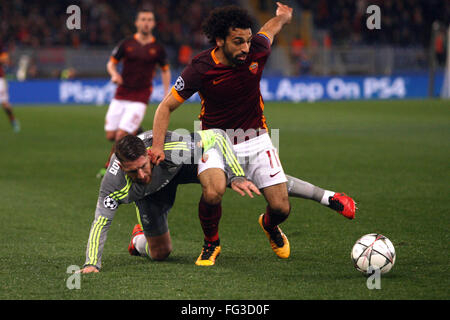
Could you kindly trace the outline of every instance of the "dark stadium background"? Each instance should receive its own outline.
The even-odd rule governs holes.
[[[111,149],[103,128],[108,102],[99,92],[113,92],[106,69],[110,53],[119,40],[134,33],[133,20],[137,7],[148,7],[155,11],[157,22],[155,36],[168,50],[173,82],[191,56],[209,46],[200,29],[202,19],[216,6],[234,3],[246,7],[255,18],[255,31],[274,14],[275,2],[266,0],[233,1],[180,0],[130,1],[0,0],[0,41],[9,51],[11,62],[5,69],[14,111],[21,124],[21,132],[14,133],[0,110],[0,263],[0,300],[138,300],[183,300],[164,311],[178,316],[185,300],[265,300],[276,310],[283,310],[273,300],[449,300],[449,209],[448,192],[450,148],[450,117],[448,83],[445,79],[450,13],[450,0],[302,0],[284,2],[294,8],[295,18],[277,37],[264,74],[264,90],[272,95],[266,99],[264,112],[270,129],[279,129],[279,154],[286,172],[324,188],[347,193],[357,201],[359,209],[355,220],[350,221],[312,201],[292,199],[292,214],[282,227],[291,242],[291,257],[286,261],[276,260],[256,220],[264,209],[264,199],[244,199],[230,191],[225,194],[220,231],[223,251],[214,268],[199,268],[193,264],[201,250],[202,236],[197,210],[200,188],[194,185],[180,187],[175,205],[168,218],[174,249],[167,261],[157,263],[131,256],[126,251],[137,214],[133,206],[122,206],[114,219],[105,248],[101,273],[81,276],[80,290],[67,287],[69,266],[82,266],[100,182],[95,176]],[[350,259],[351,247],[360,236],[375,232],[382,233],[392,241],[397,251],[396,265],[381,281],[381,290],[368,290],[365,277],[355,270]],[[198,100],[181,106],[173,115],[170,129],[184,128],[192,131],[200,109]],[[373,3],[381,8],[381,30],[368,30],[366,8]],[[67,30],[67,6],[76,4],[81,8],[81,30]],[[145,129],[151,129],[154,111],[159,101],[157,84],[143,124]],[[371,312],[385,316],[385,309],[370,304],[361,315]],[[61,88],[79,91],[66,99],[62,99]],[[367,82],[378,88],[367,96],[363,95]],[[282,85],[289,89],[281,102],[277,93]],[[307,97],[316,89],[324,94],[317,99]],[[345,316],[354,316],[353,307],[348,307]],[[291,305],[298,314],[303,306]],[[323,309],[316,305],[315,314]]]

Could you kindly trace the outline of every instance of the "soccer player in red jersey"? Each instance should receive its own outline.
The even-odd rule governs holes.
[[[9,99],[7,84],[4,75],[3,65],[9,64],[9,54],[0,42],[0,103],[2,107],[7,115],[11,125],[15,133],[20,131],[20,126],[18,120],[15,118]]]
[[[168,93],[171,79],[171,75],[166,53],[164,48],[157,42],[151,32],[156,25],[153,11],[141,10],[137,13],[135,24],[137,31],[134,35],[121,41],[114,49],[107,65],[107,70],[111,77],[111,81],[118,85],[114,97],[111,102],[106,115],[105,126],[106,138],[111,141],[117,141],[127,134],[136,134],[140,127],[146,112],[147,104],[151,95],[153,78],[156,72],[157,65],[161,68],[161,74],[164,91],[164,96]],[[103,176],[104,172],[108,166],[109,162],[109,157],[108,161],[97,176]],[[118,73],[117,64],[122,61],[122,72]]]
[[[219,128],[227,132],[234,144],[233,148],[246,174],[262,192],[267,202],[266,212],[260,216],[259,223],[270,242],[273,251],[281,258],[288,258],[290,254],[289,241],[278,225],[286,220],[291,210],[288,195],[316,200],[350,218],[354,217],[354,200],[344,195],[339,195],[295,178],[285,176],[277,151],[268,134],[268,126],[263,113],[264,103],[259,86],[264,66],[269,56],[273,39],[292,18],[292,8],[277,2],[276,16],[267,21],[256,35],[251,34],[252,20],[244,9],[234,6],[214,9],[203,25],[203,30],[214,47],[198,54],[184,70],[169,93],[157,108],[154,119],[153,128],[154,137],[152,149],[154,163],[158,164],[164,157],[163,149],[164,137],[168,127],[171,113],[197,91],[201,99],[201,113],[202,129]],[[223,164],[214,157],[207,158],[198,165],[199,178],[202,184],[215,192],[203,193],[199,205],[199,216],[205,236],[205,243],[202,253],[197,261],[198,265],[207,265],[208,257],[219,244],[218,226],[221,215],[220,197],[226,191],[218,186],[223,185]]]

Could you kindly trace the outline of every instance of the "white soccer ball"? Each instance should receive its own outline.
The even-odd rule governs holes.
[[[396,256],[395,249],[391,241],[386,237],[380,234],[372,233],[363,236],[357,240],[352,249],[351,254],[351,258],[356,269],[364,273],[372,273],[375,269],[379,269],[382,274],[389,272],[395,263]]]

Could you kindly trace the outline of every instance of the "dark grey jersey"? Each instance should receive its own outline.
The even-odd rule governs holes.
[[[120,205],[134,202],[159,191],[167,185],[176,175],[183,165],[197,164],[201,159],[203,152],[215,147],[224,158],[226,177],[231,180],[237,177],[245,177],[244,173],[236,158],[229,140],[225,133],[219,129],[212,129],[189,134],[180,134],[168,131],[165,138],[164,150],[165,160],[152,169],[151,182],[147,185],[135,183],[121,170],[118,159],[113,155],[101,184],[95,212],[95,218],[91,227],[86,253],[86,260],[85,265],[92,265],[101,268],[101,258],[108,231],[116,211]],[[139,135],[147,148],[151,148],[153,137],[152,130]]]

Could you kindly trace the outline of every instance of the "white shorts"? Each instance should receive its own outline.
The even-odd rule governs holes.
[[[123,130],[129,133],[134,133],[140,126],[144,118],[146,110],[147,105],[145,103],[132,101],[112,99],[107,112],[105,119],[105,131],[117,131],[118,129]]]
[[[271,140],[269,135],[266,133],[244,142],[234,145],[233,148],[248,180],[250,180],[260,189],[274,185],[287,182],[287,180],[279,158],[278,153]],[[205,170],[211,168],[219,168],[224,169],[223,157],[218,153],[216,149],[212,148],[206,152],[206,161],[199,160],[198,171],[199,174]]]
[[[9,101],[8,88],[7,83],[5,79],[6,78],[0,78],[0,103],[8,103]]]

